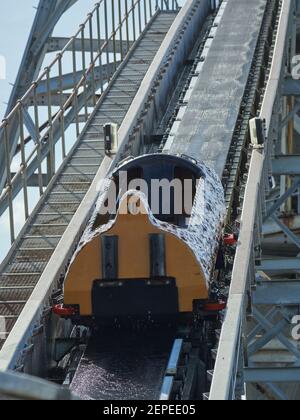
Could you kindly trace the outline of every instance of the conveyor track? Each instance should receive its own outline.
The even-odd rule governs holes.
[[[159,398],[164,376],[175,335],[172,331],[161,330],[144,333],[137,333],[117,330],[113,332],[97,333],[97,338],[91,339],[87,349],[73,380],[71,388],[81,399],[104,400],[158,400]]]
[[[211,41],[211,45],[207,54],[204,58],[202,67],[188,102],[187,109],[175,136],[170,152],[174,154],[181,153],[193,156],[202,161],[215,170],[218,175],[222,178],[240,109],[259,37],[265,10],[268,0],[232,0],[223,2],[226,6],[217,30]]]
[[[103,101],[99,104],[93,117],[90,121],[84,134],[59,171],[55,182],[49,189],[35,211],[32,222],[25,228],[15,250],[9,256],[2,265],[0,269],[0,316],[2,320],[2,328],[6,331],[0,331],[0,350],[6,338],[14,326],[33,290],[37,284],[53,253],[89,188],[104,157],[104,147],[103,124],[109,122],[121,124],[131,104],[148,69],[176,16],[176,12],[160,12],[154,19],[140,41],[133,49],[126,65],[122,70],[112,85]]]
[[[123,348],[121,339],[121,346],[115,351],[115,346],[113,341],[97,342],[92,341],[79,367],[71,389],[84,398],[112,400],[110,399],[158,399],[162,384],[164,372],[173,341],[171,337],[166,349],[166,343],[156,339],[157,346],[161,346],[160,357],[152,357],[153,346],[144,337],[134,342],[126,335]],[[229,111],[235,113],[235,117],[230,119],[230,129],[228,119],[222,120],[223,113],[221,111],[217,129],[220,131],[224,122],[224,148],[230,152],[219,155],[217,151],[221,144],[212,147],[212,153],[215,159],[216,169],[222,178],[226,162],[231,162],[231,173],[235,175],[233,186],[229,181],[225,186],[228,199],[232,205],[232,191],[237,182],[240,171],[243,149],[247,147],[246,143],[248,130],[249,119],[254,116],[260,99],[266,75],[268,43],[268,35],[272,33],[274,20],[277,14],[276,0],[265,1],[259,0],[260,10],[260,17],[255,23],[250,44],[244,45],[245,41],[241,40],[242,47],[248,52],[241,58],[247,62],[247,71],[240,82],[237,91],[231,90],[238,96],[237,100],[228,93],[227,101],[236,101],[234,110]],[[188,113],[190,104],[183,101],[192,78],[198,77],[198,83],[202,89],[211,68],[211,62],[204,73],[197,73],[197,67],[201,61],[204,44],[198,41],[198,52],[194,51],[182,72],[170,104],[155,134],[157,136],[163,136],[162,146],[174,130],[174,124],[182,107],[187,107]],[[187,126],[189,119],[184,116],[182,128],[179,124],[179,134],[174,136],[173,151],[177,152],[176,147],[187,147],[189,143],[183,141],[183,128],[188,139],[189,133]],[[214,22],[210,16],[206,30],[201,36],[203,41],[207,41]],[[204,125],[206,132],[209,132],[209,123],[214,128],[214,123],[206,120],[206,114],[203,114],[203,119],[198,122],[200,126]],[[229,62],[229,66],[232,71],[238,72],[241,62]],[[220,63],[225,63],[218,43],[216,48]],[[203,95],[199,94],[194,100],[207,105]],[[139,384],[140,374],[143,370],[147,374]],[[204,90],[204,94],[210,90],[209,83]],[[231,25],[228,12],[226,23]],[[223,160],[223,167],[219,165],[220,156]],[[219,27],[226,33],[226,25]],[[153,376],[147,377],[148,370],[152,372]],[[235,159],[232,161],[231,148]],[[217,44],[221,38],[216,37]],[[224,48],[223,55],[228,53]],[[214,46],[212,42],[212,55]],[[226,40],[229,45],[231,40]]]

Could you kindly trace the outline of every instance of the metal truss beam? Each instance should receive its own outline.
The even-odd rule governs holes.
[[[296,80],[291,77],[286,77],[288,78],[285,78],[283,83],[282,92],[283,96],[288,96],[299,97],[300,95],[300,81],[298,80]]]
[[[266,216],[264,218],[264,222],[270,218],[282,205],[283,204],[298,190],[300,185],[300,178],[297,178],[289,189],[283,194],[267,212]]]
[[[27,44],[16,80],[9,101],[6,114],[10,112],[16,103],[26,92],[34,80],[38,77],[46,52],[46,44],[41,40],[50,37],[56,25],[61,17],[69,8],[75,4],[78,0],[40,0],[35,18]]]
[[[70,46],[65,50],[72,51],[81,52],[84,46],[84,51],[91,51],[91,45],[92,47],[92,51],[96,53],[99,51],[99,40],[95,39],[91,41],[91,40],[87,39],[81,40],[82,39],[77,39],[72,47]],[[69,38],[59,37],[53,37],[48,40],[47,47],[47,53],[51,53],[60,51],[65,48],[69,41]],[[121,44],[119,40],[115,40],[115,45],[113,41],[109,41],[107,45],[106,49],[109,53],[113,53],[115,48],[117,53],[121,53]],[[128,45],[130,49],[134,42],[130,41]],[[100,45],[103,45],[106,40],[104,39],[100,41]],[[123,49],[124,51],[124,46]]]
[[[61,103],[66,103],[69,98],[70,98],[70,94],[65,93],[59,94],[61,93],[53,93],[51,96],[51,100],[52,106],[60,107]],[[39,94],[38,96],[37,94],[36,102],[38,106],[43,107],[48,107],[48,104],[47,99],[48,101],[47,95],[43,94]],[[96,94],[93,98],[89,98],[86,100],[86,104],[88,107],[93,108],[94,106],[94,99],[99,100],[100,96]]]
[[[280,143],[291,142],[292,130],[283,130],[286,124],[293,119],[300,109],[299,104],[291,111],[282,97],[282,83],[286,73],[286,64],[294,53],[295,35],[295,1],[285,0],[282,5],[274,51],[274,56],[260,114],[261,121],[265,123],[266,141],[263,147],[253,148],[244,199],[240,234],[233,269],[231,286],[226,315],[221,334],[209,400],[227,400],[238,399],[240,394],[236,385],[242,376],[246,385],[246,398],[251,399],[269,398],[286,400],[292,397],[289,389],[277,386],[277,383],[300,383],[300,353],[297,342],[293,340],[291,333],[291,321],[293,316],[298,313],[300,298],[300,282],[282,281],[286,274],[300,273],[300,258],[280,258],[281,248],[277,249],[279,256],[272,260],[262,256],[261,244],[263,223],[273,216],[272,221],[299,246],[299,240],[277,216],[277,212],[285,201],[299,189],[300,179],[296,177],[291,187],[268,209],[266,197],[270,190],[270,178],[272,166],[277,167],[278,176],[291,171],[297,175],[298,168],[293,166],[287,169],[285,165],[287,161],[275,160],[272,165],[273,148]],[[296,84],[285,81],[283,90],[284,95],[300,96],[300,83]],[[256,133],[251,133],[252,144],[257,144]],[[281,280],[267,278],[266,273],[273,274]],[[242,352],[244,368],[238,368]],[[291,186],[287,181],[285,185]]]
[[[260,283],[253,289],[252,294],[252,300],[254,305],[259,306],[296,306],[300,305],[300,281],[288,281],[284,280],[278,281],[270,281],[264,281]]]
[[[297,115],[299,114],[295,114],[293,124],[294,122],[294,129],[299,135],[300,133],[300,117]]]
[[[34,174],[28,179],[27,183],[28,187],[39,187],[40,183],[39,176],[38,174]],[[48,184],[48,177],[46,174],[42,174],[42,183],[45,188]],[[16,176],[14,175],[16,174],[12,174],[12,177]]]
[[[300,272],[300,258],[288,258],[282,259],[278,258],[278,259],[267,260],[263,260],[261,266],[258,267],[259,270],[264,271],[268,273],[275,273],[277,274],[290,272],[291,273],[296,273]]]
[[[284,156],[279,156],[275,158],[272,162],[272,172],[273,176],[287,175],[292,176],[299,176],[300,178],[300,155],[285,155],[287,156],[282,155]]]
[[[277,216],[273,215],[272,217],[275,222],[285,234],[299,249],[300,251],[300,241],[299,237],[290,230],[287,225],[284,224]]]
[[[245,378],[245,382],[250,383],[273,383],[271,382],[280,383],[290,383],[299,382],[300,376],[300,367],[285,368],[279,367],[281,368],[246,368],[244,371]]]
[[[280,130],[282,130],[294,117],[295,119],[296,113],[300,111],[300,102],[298,101],[297,101],[292,111],[289,112],[286,117],[285,117],[280,125]]]
[[[249,357],[253,356],[267,345],[271,340],[275,339],[288,324],[287,320],[284,319],[279,322],[276,323],[276,325],[270,326],[266,333],[260,338],[256,340],[248,346],[248,350],[247,352]]]
[[[73,106],[67,114],[64,119],[64,126],[65,130],[73,123],[75,122],[78,114],[76,113],[84,108],[86,102],[86,98],[84,92],[78,96],[76,110]],[[27,169],[27,177],[30,178],[33,176],[38,169],[40,164],[38,157],[37,155],[29,165]],[[61,126],[58,120],[53,126],[53,132],[52,137],[54,146],[58,142],[61,137]],[[12,193],[13,200],[16,198],[23,187],[23,183],[22,179],[18,179],[14,186]],[[49,155],[50,151],[50,146],[49,142],[43,143],[42,144],[40,155],[42,161]],[[9,206],[9,199],[7,195],[0,203],[0,218]],[[87,91],[87,95],[88,99],[91,96],[90,89]]]
[[[276,385],[273,383],[268,383],[264,384],[264,388],[265,388],[267,393],[271,395],[273,394],[276,399],[280,401],[289,401],[289,399],[287,395]]]
[[[61,90],[65,91],[73,88],[75,84],[79,83],[82,77],[82,71],[77,71],[75,74],[73,73],[66,74],[61,77],[54,77],[49,80],[50,90],[52,92],[57,92]],[[105,84],[110,79],[115,70],[115,63],[110,63],[94,69],[94,74],[87,77],[87,82],[91,84],[92,76],[94,80],[98,82],[102,80]],[[47,95],[48,91],[47,81],[42,81],[36,91],[38,95]],[[121,62],[116,62],[117,66],[119,66]],[[31,101],[33,102],[33,97]]]
[[[255,320],[261,327],[266,333],[265,336],[261,337],[259,336],[254,342],[249,342],[248,349],[248,355],[251,357],[257,352],[265,347],[272,339],[276,337],[280,342],[284,346],[282,347],[286,349],[298,359],[300,360],[300,352],[297,346],[297,343],[292,343],[290,338],[287,337],[284,332],[285,327],[290,326],[292,316],[290,312],[283,308],[277,310],[275,314],[281,315],[280,321],[276,320],[276,323],[271,322],[261,311],[254,307],[253,310],[253,316]]]

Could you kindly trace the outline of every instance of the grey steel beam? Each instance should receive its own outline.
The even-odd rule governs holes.
[[[277,216],[273,215],[272,217],[273,219],[280,228],[285,234],[299,249],[300,251],[300,238],[285,225]]]
[[[71,94],[63,93],[62,94],[58,93],[55,93],[51,94],[51,100],[52,106],[57,107],[59,107],[62,101],[66,103],[68,99],[69,99]],[[43,94],[39,94],[36,98],[36,104],[40,107],[46,107],[48,106],[47,99],[47,95]],[[92,99],[91,97],[86,100],[86,105],[89,107],[93,108],[94,106],[94,100],[95,98],[97,102],[98,101],[100,97],[100,95],[95,95]]]
[[[6,115],[10,112],[19,99],[24,95],[29,88],[31,84],[38,76],[46,52],[45,45],[42,45],[40,40],[41,36],[44,31],[50,36],[63,13],[64,13],[79,0],[69,0],[65,1],[61,0],[40,0],[35,18],[19,70],[9,101],[6,113]],[[39,40],[39,48],[37,48],[37,40]]]
[[[296,306],[300,305],[300,281],[288,281],[285,280],[281,281],[265,281],[259,284],[253,289],[252,294],[252,301],[254,305],[259,306]]]
[[[51,53],[60,51],[69,43],[69,38],[61,37],[53,37],[48,40],[47,47],[47,53]],[[88,39],[83,40],[79,39],[76,39],[73,46],[66,49],[68,51],[73,51],[82,52],[82,45],[84,45],[84,49],[87,53],[91,51],[91,41]],[[114,42],[110,40],[105,50],[106,50],[110,53],[114,53],[114,46],[119,54],[121,51],[121,43],[119,40],[115,40],[115,47]],[[103,45],[106,41],[105,39],[101,40],[100,44],[99,46],[99,42],[96,38],[92,43],[93,52],[97,53],[99,50],[101,45]],[[129,48],[131,48],[134,42],[130,41],[128,42]],[[125,43],[122,44],[125,46]]]
[[[298,100],[294,107],[292,111],[290,111],[286,117],[285,117],[281,123],[280,127],[281,131],[287,124],[290,120],[294,118],[298,111],[299,113],[300,109],[300,103]]]
[[[291,77],[288,77],[284,79],[284,80],[282,88],[282,92],[283,96],[300,96],[300,81],[298,80],[296,80]]]
[[[295,113],[294,120],[294,129],[299,135],[300,133],[300,118],[297,113],[296,115]]]
[[[286,349],[298,359],[300,360],[300,351],[298,350],[297,343],[292,344],[290,339],[281,331],[283,330],[282,323],[273,324],[270,320],[266,318],[264,314],[259,311],[255,306],[252,311],[255,320],[259,323],[262,328],[268,333],[277,328],[278,332],[276,336],[279,341],[281,342],[285,349]],[[282,313],[284,317],[283,321],[285,324],[290,323],[290,319],[286,315]],[[269,340],[265,344],[273,339],[272,334]],[[250,343],[250,349],[252,344]]]
[[[253,356],[254,355],[260,350],[266,346],[271,340],[278,336],[287,325],[287,321],[288,320],[284,319],[279,322],[278,322],[267,330],[265,334],[261,334],[263,335],[258,339],[254,340],[248,347],[248,351],[247,352],[249,357]]]
[[[285,383],[300,382],[300,367],[295,367],[285,368],[281,367],[279,368],[246,368],[244,371],[245,378],[245,382],[250,383],[273,383],[271,382],[280,383]]]
[[[281,259],[277,259],[267,260],[263,260],[261,266],[258,267],[259,270],[264,271],[268,273],[275,273],[279,275],[280,273],[293,272],[299,272],[300,270],[300,258],[291,258]]]
[[[257,336],[262,334],[265,331],[263,327],[259,324],[257,324],[253,329],[247,336],[248,342],[250,342],[254,340]],[[274,307],[270,309],[270,311],[265,314],[265,319],[271,322],[278,313],[278,308],[276,307]]]
[[[275,176],[285,175],[294,176],[300,176],[300,155],[285,155],[287,156],[282,155],[284,156],[279,156],[275,158],[272,162],[272,174]]]
[[[280,208],[282,204],[284,204],[286,200],[292,196],[298,189],[300,185],[300,180],[298,177],[294,182],[290,189],[287,190],[275,203],[267,212],[266,216],[264,218],[264,222],[271,216]]]
[[[10,372],[0,372],[0,399],[25,400],[64,400],[77,400],[80,398],[77,397],[68,389],[43,380],[26,375]]]
[[[271,218],[263,225],[263,240],[268,239],[271,241],[272,237],[275,237],[275,241],[277,236],[283,237],[282,232],[277,223]],[[291,231],[300,230],[300,214],[299,216],[289,215],[291,216],[287,216],[283,219],[285,223],[289,228]]]
[[[68,90],[73,88],[75,84],[79,83],[83,75],[83,71],[77,71],[75,74],[71,73],[63,75],[62,78],[58,77],[51,78],[49,81],[50,87],[51,92],[58,92],[62,88],[63,91]],[[93,76],[95,81],[103,80],[104,83],[107,82],[114,72],[115,68],[115,64],[110,62],[108,65],[104,65],[100,68],[101,67],[95,67]],[[47,80],[42,82],[40,82],[36,92],[39,95],[46,95],[48,91],[47,84],[48,84]],[[87,82],[91,82],[92,75],[90,74],[87,78]],[[118,67],[120,63],[119,61],[116,63]],[[33,103],[33,97],[32,100]]]
[[[28,187],[39,187],[39,176],[38,174],[34,174],[28,179],[27,183]],[[48,176],[45,174],[43,174],[42,177],[42,182],[44,187],[46,187],[48,184]],[[16,176],[15,175],[13,172],[12,177]]]
[[[269,391],[278,399],[276,400],[283,401],[289,401],[289,399],[285,393],[277,386],[273,383],[268,383],[265,385]]]
[[[39,33],[39,37],[35,39],[31,47],[31,50],[34,55],[38,53],[42,49],[46,52],[47,41],[53,32],[53,30],[63,14],[72,6],[78,1],[76,0],[58,0],[56,4],[56,8],[54,9],[52,14],[48,16],[46,21],[41,28]]]

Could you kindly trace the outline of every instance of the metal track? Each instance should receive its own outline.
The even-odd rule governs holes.
[[[5,322],[5,331],[7,336],[12,329],[62,237],[69,223],[86,194],[99,168],[104,157],[104,147],[103,124],[109,122],[121,124],[157,51],[176,16],[175,12],[162,13],[161,11],[155,18],[132,52],[127,63],[115,79],[103,100],[98,106],[87,126],[84,133],[57,175],[55,182],[51,185],[37,209],[31,223],[24,231],[16,249],[5,263],[1,266],[0,283],[0,315]],[[3,335],[0,344],[0,349],[5,341]]]
[[[245,382],[254,384],[256,389],[276,397],[287,398],[282,388],[275,386],[277,382],[297,383],[299,376],[299,350],[277,329],[282,325],[286,326],[293,311],[299,313],[299,282],[272,282],[265,278],[260,283],[256,282],[256,269],[262,270],[264,266],[260,265],[261,253],[260,239],[262,219],[265,214],[265,195],[269,188],[270,161],[278,116],[278,105],[284,66],[290,57],[283,51],[291,49],[287,33],[293,12],[291,0],[265,0],[268,6],[258,38],[252,66],[247,61],[247,79],[243,76],[244,90],[241,103],[238,98],[234,103],[236,114],[226,141],[226,158],[229,150],[227,165],[223,178],[227,196],[228,211],[242,202],[243,172],[249,168],[246,164],[247,158],[252,155],[248,181],[245,196],[240,237],[233,272],[227,312],[216,357],[215,371],[209,373],[213,378],[210,399],[239,399],[243,395]],[[80,203],[83,199],[103,159],[102,125],[109,120],[121,124],[143,78],[163,38],[153,47],[151,30],[162,37],[162,15],[158,15],[143,39],[133,52],[127,64],[114,82],[90,121],[84,134],[46,195],[47,201],[42,203],[29,228],[24,231],[21,242],[4,267],[5,271],[1,274],[0,293],[0,311],[10,331],[17,319]],[[118,347],[118,339],[114,342],[96,343],[92,341],[78,370],[73,386],[83,397],[102,398],[157,398],[157,385],[163,381],[162,366],[167,363],[165,356],[152,359],[155,363],[159,359],[159,368],[149,382],[143,381],[144,386],[135,393],[136,386],[143,377],[143,367],[152,357],[150,348],[144,349],[138,354],[140,363],[139,369],[135,371],[135,364],[129,372],[125,361],[123,377],[119,382],[109,379],[110,395],[102,394],[107,391],[99,381],[99,371],[106,368],[105,363],[123,362],[123,346]],[[182,341],[174,344],[162,389],[161,399],[178,398],[183,385],[182,374],[188,371],[187,366],[181,364],[181,355],[186,353]],[[266,370],[255,362],[255,355],[276,332],[280,342],[285,345],[297,362],[280,369],[274,361],[274,354]],[[165,116],[161,116],[156,135],[161,137],[175,107],[176,111],[171,120],[172,124],[177,116],[176,103],[185,81],[189,80],[188,71],[192,63],[185,63],[186,68],[181,70],[177,88]],[[248,123],[261,108],[260,121],[266,123],[266,145],[257,145],[257,133],[249,132]],[[258,324],[247,338],[246,315],[251,314]],[[272,305],[271,312],[265,314],[258,311],[258,306]],[[133,344],[125,337],[125,346],[130,354]],[[274,318],[281,314],[283,318],[278,325],[273,325]],[[120,384],[122,395],[116,395],[115,389],[110,388]],[[136,124],[141,112],[141,107],[133,107],[136,111]],[[274,57],[270,74],[268,66],[275,48]],[[111,375],[121,371],[116,365],[115,370],[105,371]],[[287,313],[285,305],[291,306],[292,301],[295,307]],[[278,7],[283,5],[278,26]],[[289,294],[290,290],[295,290],[293,300]],[[109,354],[111,348],[117,349],[113,355]],[[137,382],[128,385],[130,377]],[[9,339],[5,348],[12,344]],[[275,36],[278,28],[278,35],[275,44]],[[102,389],[94,389],[95,384]],[[232,201],[236,192],[236,200]]]
[[[135,332],[118,329],[100,332],[98,331],[91,340],[77,370],[71,385],[71,390],[82,399],[105,400],[158,400],[169,356],[172,349],[174,337],[174,330],[166,328],[141,332]]]
[[[192,348],[191,343],[185,343],[180,350],[177,355],[176,339],[172,353],[172,345],[177,335],[165,329],[148,334],[140,333],[136,334],[129,331],[111,331],[102,332],[96,331],[87,348],[78,366],[70,388],[83,399],[113,400],[118,399],[125,400],[163,399],[166,386],[169,382],[170,370],[167,365],[176,363],[178,368],[174,369],[172,385],[169,394],[169,398],[188,399],[190,395],[195,395],[200,363],[199,354],[199,348]],[[191,72],[191,68],[195,68],[199,62],[200,56],[199,48],[203,50],[204,41],[207,37],[207,27],[212,25],[212,19],[209,14],[203,29],[198,36],[193,50],[185,64],[177,80],[175,91],[154,135],[154,142],[156,136],[160,137],[165,131],[174,109],[179,110],[181,102],[180,98],[182,90],[187,86],[187,80]],[[188,361],[187,366],[179,366],[182,360]],[[205,366],[201,374],[205,375]],[[71,376],[74,368],[72,363]],[[198,394],[199,399],[201,395],[201,390]],[[151,147],[158,147],[157,143]],[[181,357],[183,353],[186,357]]]
[[[287,72],[286,65],[293,56],[292,41],[294,35],[293,18],[295,11],[295,3],[289,0],[283,0],[280,4],[279,14],[275,16],[273,39],[265,31],[262,36],[269,41],[271,65],[266,73],[267,81],[264,86],[264,92],[259,105],[259,120],[264,125],[263,144],[257,145],[260,136],[255,130],[251,131],[252,149],[250,154],[251,158],[243,205],[241,230],[234,263],[231,288],[229,296],[227,312],[220,339],[209,400],[239,400],[246,392],[247,399],[261,399],[278,400],[299,399],[299,350],[297,341],[292,339],[290,319],[299,312],[299,283],[284,265],[284,260],[270,261],[270,267],[273,262],[278,262],[281,272],[286,274],[286,278],[280,279],[277,272],[274,281],[262,271],[268,272],[267,268],[263,266],[261,240],[263,221],[266,217],[267,211],[266,198],[270,191],[270,178],[272,171],[271,159],[277,142],[282,142],[282,122],[280,112],[282,105],[282,85]],[[289,191],[283,195],[282,203],[288,198]],[[291,233],[285,224],[287,236]],[[277,251],[280,255],[283,250],[277,247]]]
[[[114,350],[108,356],[103,349],[104,345],[102,340],[99,346],[91,346],[81,363],[74,380],[72,389],[84,398],[112,399],[117,398],[135,399],[137,372],[130,369],[131,361],[124,351]],[[266,26],[270,32],[271,24],[270,19],[265,18],[263,23],[263,16],[268,17],[273,14],[265,12],[262,17],[259,27],[264,28],[257,33],[258,44],[249,77],[245,78],[244,93],[240,115],[237,122],[237,132],[243,136],[243,146],[245,146],[247,130],[242,130],[248,125],[252,110],[254,109],[260,98],[259,82],[264,80],[264,76],[260,78],[257,69],[263,66],[261,54],[262,47],[265,48],[266,38]],[[195,358],[191,357],[191,366],[179,366],[180,357],[183,341],[178,339],[175,343],[166,372],[166,376],[163,382],[160,399],[184,398],[185,395],[191,395],[192,385],[195,381],[195,367],[199,361],[199,351],[195,350]],[[162,128],[172,113],[172,106],[178,111],[182,102],[178,96],[182,98],[184,96],[176,94],[176,90],[182,90],[184,83],[188,78],[187,72],[191,74],[190,81],[195,74],[195,70],[200,61],[204,45],[200,45],[199,51],[194,59],[194,63],[187,63],[178,82],[170,105],[156,133],[159,135]],[[156,385],[162,383],[161,370],[166,361],[162,359],[159,371],[155,370],[156,358],[151,365],[156,373],[156,379],[152,384],[152,391],[160,388]],[[239,158],[239,164],[234,168],[237,180],[241,164],[242,146],[233,141],[232,147]],[[141,351],[137,364],[137,371],[143,366],[149,369],[149,354]],[[147,383],[146,377],[138,394],[139,399],[143,399]],[[185,382],[181,377],[182,371],[189,373]],[[109,343],[110,349],[115,349],[114,345]],[[118,390],[117,394],[111,391],[112,388]],[[121,375],[122,370],[126,371],[126,375]],[[267,7],[268,12],[275,7]],[[201,373],[204,378],[205,367]],[[274,6],[274,1],[267,5]],[[126,339],[126,346],[131,341]],[[154,397],[148,392],[147,397]],[[106,381],[108,375],[112,380]],[[181,346],[177,346],[177,342],[181,342]],[[196,76],[201,78],[201,73],[200,73]],[[233,124],[232,137],[235,126]],[[126,388],[126,381],[130,382]],[[252,50],[254,55],[255,45]],[[170,118],[172,123],[175,118]],[[140,339],[139,344],[144,341]],[[258,89],[257,96],[255,94]],[[106,335],[104,341],[106,342]]]

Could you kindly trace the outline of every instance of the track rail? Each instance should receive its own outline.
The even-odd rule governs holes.
[[[0,217],[7,211],[9,220],[11,243],[15,242],[17,236],[16,215],[14,209],[14,201],[21,191],[23,198],[24,223],[31,215],[32,201],[29,188],[33,186],[37,188],[41,197],[55,175],[58,162],[65,162],[70,138],[77,139],[81,134],[93,108],[103,97],[107,86],[119,66],[124,60],[132,45],[140,36],[158,10],[170,13],[179,11],[177,1],[153,1],[141,0],[109,2],[105,0],[100,0],[82,23],[76,33],[70,38],[62,49],[18,101],[10,112],[0,124],[0,158],[1,162]],[[65,8],[69,7],[73,0],[67,0]],[[76,135],[69,129],[74,123]],[[71,72],[65,74],[70,68],[70,51],[71,53]],[[48,170],[43,174],[44,163]],[[80,44],[80,59],[77,53]],[[20,165],[15,170],[16,163]]]
[[[251,288],[255,283],[255,257],[262,225],[262,216],[265,212],[264,206],[266,193],[269,188],[269,176],[271,164],[270,159],[272,151],[273,141],[272,133],[274,112],[277,105],[277,101],[283,74],[284,59],[287,49],[288,32],[291,17],[293,13],[293,1],[287,0],[282,2],[282,6],[273,57],[273,61],[264,96],[259,117],[261,121],[265,121],[266,129],[266,141],[264,147],[255,146],[256,140],[255,133],[252,133],[253,147],[241,219],[242,223],[232,276],[232,282],[229,297],[226,317],[223,326],[217,356],[209,400],[234,400],[244,394],[244,384],[243,367],[248,355],[243,353],[245,349],[245,336],[246,318],[249,313],[249,296],[251,296]],[[283,60],[278,60],[279,56]]]
[[[165,89],[164,83],[172,81],[172,75],[176,74],[176,66],[181,64],[184,59],[185,48],[197,33],[197,25],[189,25],[190,21],[201,22],[203,14],[202,6],[198,8],[199,0],[188,0],[177,16],[147,72],[119,130],[120,147],[116,156],[110,157],[106,156],[102,161],[101,165],[92,183],[82,195],[75,194],[81,203],[74,217],[62,237],[58,238],[54,236],[50,239],[57,241],[52,253],[46,263],[41,266],[37,263],[33,264],[30,274],[37,276],[36,287],[19,313],[18,319],[14,319],[11,332],[0,353],[0,368],[5,369],[21,368],[27,370],[26,365],[30,368],[32,359],[38,357],[35,352],[39,353],[40,346],[44,341],[44,335],[49,313],[49,302],[51,301],[52,293],[60,287],[60,280],[63,276],[74,251],[89,218],[96,199],[95,191],[99,189],[99,182],[106,178],[109,169],[115,165],[125,153],[132,153],[131,146],[135,149],[140,140],[143,126],[141,116],[145,114],[145,106],[149,112],[148,103],[157,97],[161,89]],[[89,122],[98,115],[96,108]],[[201,5],[208,7],[209,1],[202,1]],[[173,50],[179,50],[176,59]],[[87,128],[82,135],[85,136],[88,132]],[[56,178],[49,187],[55,185]],[[38,363],[34,370],[39,370]],[[2,265],[5,267],[9,259]],[[67,204],[74,205],[68,200]],[[138,124],[140,129],[135,129]]]
[[[34,361],[38,358],[40,364],[47,330],[46,326],[49,315],[49,306],[54,293],[58,293],[61,285],[61,279],[88,220],[95,201],[95,187],[121,159],[130,155],[139,156],[143,137],[151,132],[156,122],[155,109],[163,96],[163,109],[168,112],[167,108],[170,95],[166,95],[178,81],[175,72],[183,68],[186,57],[184,53],[187,45],[195,40],[197,29],[205,14],[205,1],[201,10],[199,0],[188,0],[176,18],[160,47],[157,55],[153,49],[150,69],[140,79],[140,88],[126,98],[120,95],[121,86],[117,86],[117,78],[109,84],[108,94],[94,111],[80,140],[84,146],[77,155],[78,149],[73,149],[72,159],[83,159],[85,167],[87,159],[95,159],[95,155],[86,155],[95,148],[89,144],[96,140],[94,136],[102,135],[97,128],[104,123],[103,110],[112,111],[111,120],[121,124],[119,131],[120,146],[115,156],[111,157],[101,155],[99,170],[86,174],[92,178],[88,181],[79,180],[79,189],[70,193],[79,200],[83,200],[76,214],[67,213],[72,219],[70,223],[53,223],[52,228],[59,231],[63,228],[63,234],[47,234],[48,243],[58,240],[52,248],[46,246],[41,249],[26,247],[18,250],[20,256],[29,251],[46,253],[52,250],[45,266],[39,272],[32,270],[26,273],[9,272],[4,274],[8,278],[22,274],[28,277],[38,277],[37,283],[16,286],[27,296],[0,302],[12,312],[6,315],[12,326],[11,332],[0,353],[0,369],[16,369],[35,373]],[[253,302],[253,289],[256,285],[256,267],[261,256],[261,237],[263,217],[266,213],[265,199],[270,186],[271,160],[273,145],[274,126],[278,123],[275,113],[283,79],[290,24],[294,12],[292,0],[268,0],[268,6],[280,5],[281,9],[273,32],[271,33],[272,14],[265,16],[260,38],[234,134],[224,183],[227,194],[228,211],[238,204],[232,198],[238,186],[242,191],[244,170],[248,168],[246,158],[251,158],[244,198],[239,241],[236,252],[226,314],[221,333],[212,380],[209,400],[239,400],[244,394],[245,382],[251,382],[259,374],[266,374],[266,370],[251,371],[249,363],[246,332],[247,328],[246,318],[251,312],[255,313]],[[190,384],[194,382],[196,368],[193,350],[184,340],[176,339],[167,364],[167,359],[161,360],[157,375],[144,394],[155,388],[155,398],[159,398],[159,386],[162,382],[160,400],[189,399],[192,391]],[[102,354],[104,344],[91,341],[92,345],[88,348],[75,376],[74,389],[85,390],[88,366],[93,362],[95,368],[101,370],[107,356]],[[136,82],[130,57],[118,75],[132,85]],[[61,190],[54,190],[60,198],[70,187],[74,173],[68,173],[69,178],[58,183]],[[284,373],[296,379],[299,370],[285,369]],[[265,129],[265,133],[253,128],[253,122],[261,123]],[[21,308],[18,321],[12,318],[19,304]],[[35,221],[34,228],[38,231],[47,224]],[[273,54],[273,59],[269,70],[266,55]],[[103,386],[96,381],[100,394],[95,397],[103,397]],[[161,15],[157,13],[147,29],[157,22]],[[26,241],[41,238],[36,235],[26,235]],[[132,59],[141,56],[134,49]],[[184,79],[190,81],[191,77],[182,73]],[[58,177],[50,186],[56,188]],[[270,40],[270,50],[264,44]],[[3,286],[2,293],[7,292],[7,286]],[[145,358],[141,357],[141,371]],[[64,204],[75,205],[68,200]],[[91,377],[99,375],[93,371]],[[166,364],[165,377],[162,373]],[[122,108],[125,115],[119,115]],[[134,391],[127,389],[131,396]],[[199,55],[195,62],[199,65]],[[124,112],[124,104],[129,105]],[[40,262],[37,257],[36,268]],[[70,331],[66,328],[66,337]],[[176,119],[175,113],[171,123]],[[281,393],[273,387],[274,392]],[[147,361],[149,355],[145,352]],[[258,108],[259,115],[255,115]]]
[[[151,62],[157,51],[157,45],[160,45],[167,33],[176,15],[175,13],[161,13],[157,12],[133,49],[110,83],[102,99],[98,104],[88,122],[85,129],[61,168],[56,174],[39,205],[26,225],[15,245],[1,267],[1,287],[6,287],[5,291],[0,288],[0,314],[4,318],[6,326],[6,332],[10,333],[19,316],[23,319],[22,311],[35,287],[75,213],[90,187],[105,156],[104,147],[103,125],[108,121],[121,125],[126,115]],[[92,191],[95,197],[96,188]],[[15,318],[9,320],[10,315]]]

